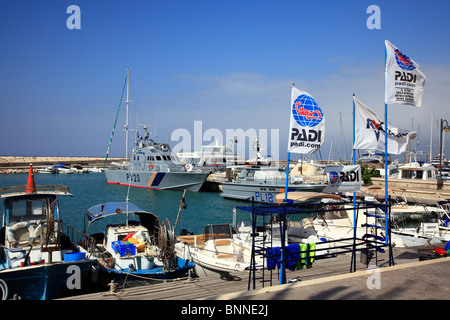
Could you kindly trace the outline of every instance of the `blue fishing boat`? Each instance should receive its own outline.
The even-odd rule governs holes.
[[[173,228],[166,218],[161,224],[157,216],[140,208],[135,204],[127,202],[109,202],[96,205],[88,209],[85,214],[85,221],[87,225],[85,232],[85,239],[81,245],[84,252],[98,263],[100,272],[99,277],[100,285],[110,283],[112,279],[116,285],[124,286],[126,281],[160,279],[171,279],[185,276],[189,270],[196,266],[192,262],[179,258],[175,255],[174,246],[175,241]],[[105,231],[88,235],[89,229],[94,222],[107,217],[114,222],[105,226]],[[117,223],[118,219],[126,222]],[[133,216],[140,220],[132,220]]]
[[[87,283],[87,276],[94,261],[86,258],[84,253],[78,252],[76,246],[66,234],[62,232],[63,226],[58,201],[59,196],[71,196],[68,187],[59,185],[55,186],[35,186],[32,166],[31,165],[27,185],[0,189],[1,197],[4,201],[3,217],[1,226],[0,239],[0,294],[2,299],[47,300],[80,293],[83,288]]]

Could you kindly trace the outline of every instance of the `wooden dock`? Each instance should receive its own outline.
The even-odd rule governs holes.
[[[239,299],[248,296],[249,272],[235,273],[229,279],[222,279],[218,276],[195,278],[186,278],[177,280],[125,289],[112,292],[107,291],[69,297],[58,300],[165,300],[228,300],[231,293],[232,299]],[[285,272],[288,282],[293,283],[341,275],[350,275],[351,257],[350,252],[333,257],[315,260],[312,268]],[[419,262],[419,255],[431,253],[434,247],[398,248],[393,248],[394,261],[395,265]],[[369,267],[376,266],[380,268],[389,267],[387,252],[382,254],[377,253],[371,261]],[[278,270],[273,270],[272,275],[272,286],[265,282],[264,288],[272,288],[280,286],[278,278]],[[367,265],[360,263],[360,252],[357,252],[356,260],[357,264],[357,271],[367,270]],[[256,289],[263,288],[262,283],[257,280]],[[270,272],[265,270],[265,280],[269,279]]]

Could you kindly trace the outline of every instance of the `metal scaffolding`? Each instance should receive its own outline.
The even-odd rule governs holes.
[[[353,201],[355,202],[339,201],[341,202],[319,203],[289,204],[285,203],[278,205],[262,205],[240,206],[235,208],[251,213],[252,221],[252,242],[251,265],[249,272],[248,289],[256,289],[257,279],[264,286],[267,282],[272,286],[272,273],[275,269],[274,264],[278,267],[279,284],[286,284],[286,269],[293,266],[297,263],[302,263],[310,258],[315,259],[318,253],[322,257],[347,253],[351,253],[350,272],[356,271],[356,253],[369,254],[374,254],[377,262],[378,253],[383,253],[388,249],[389,259],[389,266],[394,265],[391,238],[391,208],[390,201],[386,204]],[[287,218],[295,215],[314,216],[323,217],[330,212],[349,211],[353,211],[353,237],[335,240],[323,239],[334,248],[332,253],[325,252],[326,248],[308,247],[299,251],[292,252],[292,247],[287,240]],[[356,224],[361,213],[366,217],[365,222],[358,226]],[[279,240],[280,247],[274,246],[274,238]],[[363,230],[363,236],[357,236],[357,230]],[[369,218],[375,219],[376,223],[370,223]],[[349,217],[352,215],[347,213]]]

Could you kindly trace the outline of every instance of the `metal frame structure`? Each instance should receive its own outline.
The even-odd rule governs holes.
[[[384,252],[384,248],[388,248],[389,260],[389,266],[394,265],[391,238],[391,208],[390,201],[386,204],[362,202],[333,202],[333,210],[328,209],[326,204],[289,204],[285,203],[278,205],[256,206],[253,201],[251,206],[239,206],[235,209],[250,212],[252,217],[252,243],[251,266],[249,271],[248,290],[255,289],[257,280],[261,280],[262,286],[267,282],[272,286],[272,275],[273,269],[269,269],[270,275],[266,280],[267,259],[274,258],[266,248],[273,248],[274,230],[279,230],[279,234],[281,243],[279,259],[279,284],[286,284],[286,267],[288,262],[293,262],[286,257],[291,256],[286,248],[287,217],[293,215],[302,215],[307,216],[316,215],[322,215],[329,211],[342,211],[353,210],[353,237],[336,240],[326,240],[334,245],[333,253],[322,252],[321,257],[347,253],[351,253],[350,273],[356,271],[356,252],[361,251],[375,251],[377,262],[377,252]],[[366,228],[366,233],[362,238],[357,237],[355,225],[361,210],[363,214],[384,221],[384,226],[378,224],[374,225],[363,223],[360,227]],[[329,249],[327,248],[297,252],[299,254],[306,253],[307,255]],[[262,267],[255,262],[258,255],[262,256],[264,262]],[[374,209],[381,214],[369,213],[367,209]],[[388,230],[388,234],[382,234],[384,230]],[[376,230],[373,235],[369,230]],[[350,208],[343,205],[354,205]],[[348,245],[342,242],[350,242]],[[378,230],[382,231],[378,235]]]

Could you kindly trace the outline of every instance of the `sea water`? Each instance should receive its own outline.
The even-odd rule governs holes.
[[[181,198],[183,195],[183,191],[172,191],[147,189],[117,185],[107,183],[104,173],[45,174],[35,172],[34,176],[36,185],[54,185],[59,184],[69,187],[69,191],[73,196],[59,196],[61,218],[64,223],[69,225],[80,231],[86,230],[85,214],[86,210],[95,205],[107,202],[125,202],[128,196],[129,202],[135,204],[145,211],[151,212],[157,216],[161,223],[166,217],[173,227],[176,222]],[[196,234],[203,233],[204,226],[211,223],[233,223],[233,207],[250,205],[250,203],[222,198],[218,192],[186,192],[185,199],[188,208],[181,210],[175,232],[177,236],[183,228]],[[28,174],[6,174],[0,175],[0,187],[7,187],[27,184],[28,178]],[[122,215],[106,219],[116,219],[118,220],[96,221],[89,229],[89,233],[102,232],[106,223],[122,221],[126,217]],[[240,220],[251,220],[250,215],[243,217],[239,214]],[[130,217],[130,219],[138,219],[138,217]]]

